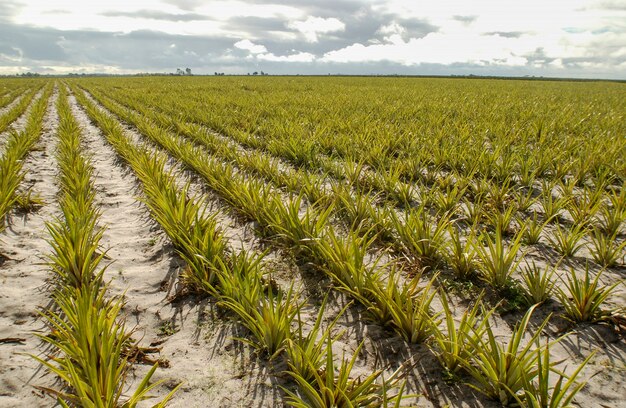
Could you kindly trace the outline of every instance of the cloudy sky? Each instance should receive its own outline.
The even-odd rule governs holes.
[[[169,72],[188,67],[195,73],[225,72],[231,74],[265,71],[272,74],[429,74],[524,75],[626,79],[626,0],[487,0],[455,1],[381,0],[162,0],[158,1],[136,0],[81,1],[71,0],[0,0],[0,75],[33,71],[42,73],[95,72],[124,73],[151,72]]]

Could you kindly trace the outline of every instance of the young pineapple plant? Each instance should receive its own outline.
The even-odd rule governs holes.
[[[319,209],[315,205],[309,206],[301,213],[303,196],[299,195],[285,202],[282,201],[280,197],[274,197],[267,201],[258,211],[264,214],[259,216],[267,220],[265,230],[270,233],[281,243],[292,248],[297,256],[307,257],[312,255],[315,256],[317,252],[317,242],[324,233],[326,226],[334,208],[332,204],[324,209]]]
[[[482,278],[496,290],[501,290],[508,286],[511,276],[515,271],[523,259],[523,256],[518,256],[521,250],[521,241],[524,235],[519,233],[515,236],[507,248],[500,229],[496,229],[494,239],[487,233],[482,234],[479,240],[474,241],[474,247],[479,260],[479,270]],[[482,242],[486,243],[486,247],[482,246]]]
[[[489,218],[490,223],[493,229],[498,231],[504,236],[511,236],[514,232],[513,224],[515,220],[515,215],[518,209],[513,205],[509,205],[505,210],[501,211],[495,211]]]
[[[541,197],[539,201],[543,212],[544,218],[547,220],[551,220],[551,222],[558,222],[558,218],[560,214],[561,210],[565,208],[569,201],[569,198],[563,197],[555,198],[552,194],[552,186],[548,184],[544,183]]]
[[[572,257],[583,247],[584,243],[580,242],[587,232],[586,228],[580,224],[574,225],[571,229],[563,228],[558,224],[557,224],[552,234],[548,236],[548,240],[557,252],[566,257]]]
[[[581,194],[572,193],[565,208],[574,221],[574,225],[579,225],[582,227],[588,227],[596,213],[599,211],[602,206],[602,190],[600,189],[594,191],[584,188]]]
[[[518,218],[518,223],[522,226],[523,236],[523,243],[527,245],[535,245],[539,243],[541,238],[542,233],[546,226],[550,221],[550,219],[546,220],[542,222],[538,219],[537,213],[533,213],[533,216],[528,218],[525,222]]]
[[[420,275],[416,276],[407,284],[403,284],[396,273],[392,272],[384,285],[380,279],[374,287],[373,298],[369,311],[378,318],[381,323],[386,323],[409,343],[422,343],[431,336],[432,332],[431,320],[436,319],[436,315],[433,314],[431,306],[436,294],[432,288],[438,275],[434,275],[423,287],[419,286]]]
[[[43,314],[48,324],[55,330],[49,335],[40,335],[42,340],[61,352],[59,356],[46,360],[32,356],[54,373],[70,388],[62,391],[49,388],[42,388],[48,393],[56,397],[61,406],[90,406],[113,407],[117,406],[136,407],[143,400],[150,398],[149,392],[160,385],[164,381],[159,381],[151,384],[150,381],[158,366],[156,363],[144,377],[133,393],[128,397],[126,386],[131,366],[125,355],[126,350],[131,341],[130,334],[124,327],[124,322],[118,320],[122,305],[121,299],[104,299],[105,291],[100,288],[98,278],[92,285],[79,288],[69,287],[56,291],[55,302],[60,310],[47,312]],[[176,391],[178,386],[160,402],[163,407]]]
[[[367,237],[368,234],[360,234],[356,231],[350,231],[346,237],[339,236],[333,229],[329,228],[324,238],[316,242],[314,248],[314,257],[318,260],[323,270],[338,286],[342,290],[362,304],[367,306],[373,297],[372,293],[377,282],[380,278],[381,268],[379,267],[380,259],[375,259],[371,265],[367,263],[367,252],[373,243],[375,238]]]
[[[553,366],[557,363],[551,361],[550,351],[548,345],[541,347],[538,343],[536,347],[537,359],[537,374],[534,380],[527,380],[524,386],[524,394],[519,398],[522,406],[529,408],[564,408],[573,407],[572,403],[577,393],[586,385],[586,381],[576,382],[577,378],[596,352],[592,353],[568,376],[558,370]],[[556,381],[552,380],[553,375],[557,376]]]
[[[624,263],[625,250],[626,246],[626,240],[620,243],[617,239],[617,232],[610,236],[608,236],[602,231],[596,228],[591,236],[591,244],[589,248],[593,258],[597,263],[603,267],[615,267],[620,261]]]
[[[331,323],[327,325],[325,329],[322,328],[328,297],[327,295],[323,301],[318,312],[314,325],[306,335],[304,333],[304,323],[301,317],[301,308],[298,312],[297,323],[297,328],[286,342],[286,352],[290,375],[299,377],[305,383],[311,383],[323,368],[327,355],[326,346],[330,345],[341,337],[343,333],[341,332],[333,336],[332,331],[337,322],[350,304],[346,305],[336,316]]]
[[[241,302],[238,298],[222,296],[219,301],[219,305],[228,309],[238,316],[239,320],[252,334],[253,339],[239,338],[239,340],[250,345],[254,348],[267,354],[270,360],[280,355],[287,345],[287,341],[291,336],[291,327],[297,317],[302,304],[298,302],[297,295],[292,286],[285,292],[279,290],[275,291],[270,284],[267,296],[259,296],[257,305],[251,305],[247,302]]]
[[[586,265],[584,278],[578,278],[573,268],[570,269],[570,273],[565,282],[565,290],[559,288],[557,292],[557,296],[565,309],[565,314],[567,318],[574,322],[595,322],[605,320],[610,317],[612,311],[604,310],[602,307],[611,294],[619,285],[624,283],[624,281],[620,281],[608,286],[602,286],[599,280],[603,272],[598,272],[593,280],[588,265]]]
[[[284,389],[287,394],[287,401],[290,406],[297,408],[322,408],[335,407],[339,408],[358,407],[387,408],[399,407],[403,399],[408,397],[404,392],[406,382],[402,380],[401,368],[385,379],[382,370],[378,370],[365,377],[352,378],[352,373],[362,347],[363,343],[358,346],[350,359],[346,359],[344,353],[338,366],[335,361],[335,356],[332,346],[332,340],[328,337],[325,349],[325,364],[323,368],[316,370],[312,366],[307,371],[313,375],[313,379],[307,379],[294,370],[286,372],[296,383],[300,390],[300,394]]]
[[[473,353],[471,344],[482,337],[486,329],[487,321],[495,309],[486,312],[481,300],[482,294],[470,309],[465,310],[457,327],[446,293],[440,291],[439,297],[442,303],[443,309],[443,319],[445,330],[440,326],[439,321],[431,319],[432,329],[434,341],[430,347],[435,353],[440,363],[449,376],[454,376],[462,369],[464,361],[469,361]]]
[[[431,200],[437,211],[442,214],[447,214],[455,212],[464,195],[467,188],[460,188],[455,185],[453,186],[448,186],[444,188],[434,190]]]
[[[481,329],[484,333],[480,336],[474,336],[466,338],[472,350],[471,356],[463,360],[463,367],[478,384],[467,383],[469,386],[484,394],[489,398],[497,401],[506,406],[517,401],[528,381],[534,380],[537,376],[539,371],[538,364],[539,356],[537,352],[536,342],[549,319],[540,324],[523,346],[529,322],[535,307],[534,305],[526,313],[522,319],[514,329],[510,339],[505,343],[498,341],[490,323],[485,324]]]
[[[431,221],[425,211],[423,206],[416,210],[412,209],[408,211],[403,219],[394,214],[392,219],[390,225],[399,236],[398,249],[413,261],[422,266],[428,268],[434,268],[442,259],[443,250],[446,240],[446,232],[451,223],[449,215],[442,216],[438,221]]]
[[[485,203],[480,200],[476,200],[473,202],[467,199],[464,199],[462,205],[462,210],[464,219],[466,223],[470,226],[475,226],[486,220],[488,218]]]
[[[626,219],[626,210],[620,209],[614,206],[605,205],[600,209],[599,214],[596,215],[597,220],[596,227],[598,229],[606,235],[611,236],[619,234],[621,230],[621,227]]]
[[[515,205],[520,212],[524,212],[528,211],[533,204],[538,201],[538,197],[534,197],[534,191],[532,188],[528,188],[526,192],[520,189],[516,193],[516,198]]]
[[[459,231],[455,227],[450,227],[448,233],[450,238],[448,242],[445,258],[447,264],[452,270],[457,278],[464,280],[468,280],[474,276],[478,267],[477,254],[473,242],[476,238],[472,235],[466,237],[465,242],[463,242]]]
[[[541,304],[547,301],[553,295],[556,282],[553,278],[558,265],[553,266],[547,265],[543,268],[538,267],[533,260],[531,265],[526,265],[521,272],[523,285],[522,288],[526,303],[530,305]]]

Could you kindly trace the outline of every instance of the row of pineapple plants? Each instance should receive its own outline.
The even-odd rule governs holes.
[[[586,178],[593,178],[598,171],[606,170],[623,178],[624,160],[619,153],[625,146],[620,136],[623,125],[620,120],[619,103],[613,103],[619,98],[614,86],[603,90],[589,85],[591,98],[570,93],[561,101],[543,101],[549,97],[537,89],[502,83],[497,85],[512,90],[512,95],[521,95],[520,99],[508,98],[505,104],[487,95],[497,92],[497,86],[485,94],[475,95],[485,89],[466,82],[467,93],[490,105],[492,109],[476,109],[473,104],[458,100],[454,105],[444,103],[442,98],[425,100],[430,93],[428,81],[407,81],[405,89],[398,90],[400,80],[380,92],[383,81],[373,81],[359,88],[359,93],[348,92],[337,94],[331,86],[343,87],[335,82],[349,82],[331,79],[316,81],[306,92],[290,93],[284,91],[297,84],[272,81],[272,85],[259,81],[248,81],[255,91],[264,92],[263,99],[255,92],[242,92],[233,81],[181,81],[174,90],[164,83],[145,92],[150,80],[128,81],[123,88],[106,87],[108,92],[123,99],[145,100],[152,106],[207,126],[231,137],[239,137],[261,147],[289,141],[295,153],[307,161],[318,152],[341,158],[359,158],[375,169],[390,169],[396,165],[404,177],[420,177],[420,169],[429,166],[469,173],[478,170],[482,175],[498,177],[514,172],[536,174],[542,177],[559,177],[569,172],[582,182]],[[218,92],[202,92],[208,88],[213,89],[218,83],[226,87]],[[436,89],[449,95],[457,89]],[[393,99],[391,104],[380,103],[386,99]],[[563,85],[562,93],[570,91]],[[419,98],[417,103],[410,97]]]
[[[505,255],[502,263],[505,267],[504,269],[500,268],[500,269],[493,268],[494,273],[493,274],[496,281],[502,282],[503,280],[497,277],[504,275],[500,272],[505,271],[504,276],[507,277],[510,272],[516,268],[506,268],[507,264],[511,264],[510,260],[515,259],[515,250],[512,257],[509,252],[509,254],[503,254]],[[502,236],[498,237],[496,234],[496,241],[491,243],[493,244],[488,246],[491,255],[496,255],[503,252],[504,247],[502,244]],[[587,275],[587,281],[589,278]],[[517,239],[513,242],[517,241]],[[596,283],[597,285],[597,278]]]
[[[0,96],[0,109],[4,108],[11,104],[17,102],[19,97],[23,96],[27,88],[23,86],[18,87],[13,87],[5,90]]]
[[[356,188],[356,195],[344,185],[335,184],[329,192],[319,187],[322,181],[314,175],[303,174],[297,171],[281,172],[276,164],[269,164],[264,156],[249,154],[245,156],[239,155],[230,145],[220,149],[217,141],[205,132],[195,129],[192,138],[220,156],[246,168],[254,167],[259,174],[279,185],[281,180],[292,179],[293,192],[301,189],[310,201],[321,200],[341,209],[340,214],[352,225],[363,222],[380,232],[377,237],[390,237],[397,249],[409,256],[419,258],[422,265],[431,266],[442,260],[446,260],[460,278],[467,279],[480,263],[483,277],[498,290],[510,283],[510,277],[519,263],[513,262],[521,251],[521,243],[536,244],[545,225],[554,220],[558,213],[555,209],[554,201],[567,202],[565,198],[554,200],[551,196],[542,202],[547,220],[538,224],[536,211],[533,217],[526,220],[516,216],[516,209],[523,207],[527,209],[536,199],[524,193],[517,199],[525,202],[513,202],[514,192],[507,180],[499,189],[487,182],[463,185],[459,180],[455,185],[449,176],[440,182],[446,187],[447,195],[436,189],[423,194],[422,201],[443,215],[439,220],[430,221],[423,206],[409,211],[406,217],[400,218],[392,211],[378,209],[369,202],[376,198]],[[626,213],[625,200],[626,194],[623,189],[619,195],[616,191],[610,195],[611,204],[602,207],[605,221],[594,227],[591,251],[593,257],[602,266],[615,266],[626,244],[617,242],[616,238]],[[554,235],[547,238],[564,257],[574,255],[568,249],[568,245],[577,249],[586,224],[576,223],[573,229],[579,231],[578,235],[567,233],[557,225]],[[476,200],[474,204],[466,203],[465,223],[472,226],[469,237],[463,242],[458,230],[450,219],[464,190],[469,190]],[[601,191],[592,198],[578,198],[579,206],[572,206],[569,210],[589,214],[583,221],[590,224],[590,214],[586,207],[600,207]],[[505,253],[504,235],[509,234],[513,223],[519,223],[519,231],[511,241],[511,249]],[[494,210],[495,214],[487,217],[484,211],[476,213],[476,202],[485,202],[486,207]],[[477,224],[482,221],[496,234],[479,234],[475,232]],[[348,176],[351,181],[348,187],[358,184],[358,177]],[[351,175],[361,171],[348,168]],[[530,285],[526,274],[523,282]],[[109,102],[108,107],[115,109]],[[132,121],[133,117],[125,116]],[[527,292],[533,289],[529,286]]]
[[[10,210],[20,203],[24,203],[26,199],[18,190],[24,178],[23,166],[25,157],[33,148],[39,139],[43,125],[44,117],[46,111],[48,100],[52,92],[52,86],[48,85],[43,92],[43,94],[33,105],[24,129],[20,131],[10,131],[4,145],[4,150],[0,159],[0,231],[6,228],[6,218]],[[29,103],[26,103],[21,112],[25,110]],[[31,91],[31,97],[34,95],[35,91]],[[22,99],[30,102],[29,98]]]
[[[393,318],[393,307],[389,307],[389,304],[371,306],[373,301],[369,297],[368,289],[372,282],[377,280],[371,278],[376,274],[368,273],[366,268],[363,268],[363,256],[357,256],[351,266],[357,265],[346,273],[343,262],[347,259],[345,253],[353,249],[358,255],[360,244],[350,246],[360,238],[354,238],[352,243],[348,243],[335,236],[325,237],[343,245],[336,245],[337,250],[322,254],[321,258],[326,261],[332,259],[336,261],[335,277],[343,288],[363,304],[370,305],[369,309],[372,313],[377,314],[383,320]],[[388,299],[395,299],[399,304],[406,303],[412,304],[411,300],[421,291],[425,306],[419,305],[413,312],[413,319],[406,319],[406,316],[394,317],[401,323],[397,325],[405,330],[405,335],[409,341],[421,341],[429,335],[433,327],[432,320],[427,318],[428,309],[434,295],[427,288],[422,293],[422,290],[410,285],[404,290],[398,290],[396,285],[390,284],[383,288],[387,293]],[[293,242],[316,242],[305,231]],[[296,220],[299,206],[293,206],[291,218]],[[317,247],[314,243],[306,248],[314,253]],[[254,200],[262,203],[265,200]],[[296,226],[296,230],[302,230]]]
[[[122,313],[123,297],[107,297],[107,285],[104,278],[105,266],[105,253],[99,244],[105,229],[98,224],[100,214],[94,201],[95,195],[91,162],[81,143],[81,130],[70,109],[65,88],[61,85],[56,106],[59,118],[56,159],[59,165],[59,204],[62,215],[47,224],[52,249],[48,263],[54,275],[53,300],[52,305],[42,313],[50,330],[48,334],[40,335],[41,339],[50,346],[51,354],[45,358],[33,356],[61,380],[61,388],[41,388],[56,399],[58,404],[65,407],[135,407],[143,400],[150,398],[149,392],[160,383],[149,383],[158,365],[154,365],[135,388],[131,395],[127,395],[130,382],[131,358],[134,349],[138,347],[132,337],[132,330],[127,328]],[[164,406],[176,390],[174,390],[155,406]]]
[[[38,86],[27,91],[25,93],[18,102],[0,117],[0,133],[4,132],[14,121],[24,114],[24,113],[31,104],[31,103],[39,91],[41,90],[42,86]]]
[[[621,225],[626,217],[622,190],[604,191],[617,181],[606,172],[598,174],[596,185],[577,188],[576,179],[572,177],[542,182],[538,189],[537,173],[524,176],[519,182],[523,186],[517,186],[517,177],[490,178],[476,171],[467,177],[455,171],[450,172],[443,177],[437,177],[437,171],[427,170],[428,183],[419,189],[402,181],[402,171],[397,168],[393,171],[372,175],[364,171],[364,163],[333,163],[331,174],[334,178],[346,179],[361,192],[383,191],[399,205],[410,205],[416,195],[421,202],[445,212],[454,211],[474,222],[482,221],[490,211],[499,210],[502,214],[503,228],[508,229],[517,223],[519,228],[529,226],[528,237],[529,243],[536,243],[546,223],[560,220],[560,211],[565,210],[573,221],[573,229],[557,227],[548,239],[550,244],[563,256],[573,256],[583,246],[579,243],[586,234],[591,240],[590,250],[594,260],[603,266],[614,266],[623,256],[624,243],[618,241]],[[280,174],[276,164],[266,157],[252,153],[242,156],[196,125],[182,124],[173,118],[169,118],[141,108],[136,102],[125,100],[124,104],[129,105],[156,120],[162,125],[173,125],[178,131],[191,136],[205,146],[239,165],[253,170],[292,190],[302,188],[302,179],[320,184],[319,177],[296,170]],[[536,211],[527,211],[536,203],[540,203],[544,221],[538,224]],[[320,160],[311,159],[301,162],[308,167],[315,167]],[[557,199],[552,195],[556,185],[558,192]],[[285,148],[289,149],[294,144],[286,141]]]
[[[475,269],[479,269],[483,278],[489,282],[495,289],[503,289],[511,283],[511,277],[522,260],[519,256],[522,239],[526,238],[528,234],[525,228],[516,235],[511,243],[510,248],[506,248],[503,236],[508,230],[504,225],[503,217],[510,217],[511,212],[493,217],[492,227],[495,231],[495,238],[486,233],[478,237],[474,236],[474,240],[463,243],[447,217],[443,217],[434,226],[430,224],[424,214],[423,208],[413,212],[403,220],[399,220],[396,216],[393,230],[399,237],[399,241],[403,250],[408,255],[419,257],[422,263],[430,266],[443,259],[447,260],[459,277],[466,278]],[[538,274],[534,269],[529,267],[524,272],[522,282],[526,284],[525,295],[530,305],[537,296],[533,294],[537,287],[546,286],[552,288],[551,279],[545,279],[545,274]],[[621,197],[614,194],[614,205],[623,207],[623,192]],[[364,213],[375,214],[373,210],[367,207],[367,203],[360,203],[365,209]],[[350,196],[340,198],[344,202],[350,202]],[[543,300],[550,295],[550,291],[545,292]],[[445,235],[447,231],[451,239],[448,241]],[[441,251],[444,247],[449,247],[449,251]],[[491,205],[498,208],[497,201]],[[315,241],[315,236],[307,238]],[[482,247],[485,243],[487,248]]]
[[[302,296],[292,286],[286,290],[274,287],[259,255],[245,252],[234,253],[216,224],[214,217],[206,215],[198,197],[187,199],[187,188],[179,192],[175,186],[175,176],[163,172],[164,158],[145,149],[132,146],[115,120],[103,113],[78,91],[77,97],[92,118],[103,130],[116,150],[135,171],[142,183],[146,203],[155,219],[169,236],[181,257],[189,264],[185,277],[192,287],[212,295],[220,305],[233,313],[250,332],[250,338],[246,342],[267,356],[269,360],[284,359],[289,367],[287,373],[299,387],[299,394],[286,389],[289,403],[295,406],[346,404],[357,406],[389,406],[402,398],[402,386],[397,393],[393,392],[400,379],[395,375],[380,383],[382,371],[378,370],[364,379],[349,378],[359,350],[349,359],[342,358],[338,366],[332,346],[332,324],[322,330],[323,306],[320,311],[314,328],[306,334],[299,316],[304,303],[298,299]]]
[[[392,271],[389,277],[384,265],[380,265],[380,259],[369,265],[366,259],[374,240],[358,226],[350,230],[347,237],[343,237],[329,224],[332,206],[322,210],[317,206],[305,206],[301,195],[287,198],[259,181],[237,172],[233,166],[214,157],[209,157],[191,143],[169,133],[165,130],[129,111],[121,110],[104,100],[104,105],[135,126],[152,141],[164,148],[180,161],[203,177],[206,183],[231,205],[233,209],[248,220],[255,221],[259,225],[260,233],[290,248],[302,259],[310,262],[336,282],[339,288],[347,293],[361,304],[382,324],[391,326],[410,342],[421,342],[427,319],[420,316],[433,299],[432,293],[417,286],[419,279],[415,278],[411,284],[405,286],[399,274]],[[388,311],[390,301],[396,310]],[[419,297],[414,297],[418,293],[424,293]]]

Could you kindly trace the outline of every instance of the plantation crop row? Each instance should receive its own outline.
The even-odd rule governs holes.
[[[623,276],[626,247],[626,143],[622,84],[386,79],[258,78],[97,78],[58,82],[58,152],[61,217],[49,223],[52,249],[50,264],[55,274],[54,307],[44,314],[52,333],[40,336],[56,350],[52,359],[38,358],[67,388],[45,389],[68,406],[134,406],[151,391],[160,393],[163,405],[186,387],[148,383],[158,366],[154,365],[128,395],[129,356],[140,349],[125,323],[123,298],[108,296],[98,208],[94,203],[93,169],[66,93],[66,85],[101,134],[138,179],[141,201],[185,265],[179,295],[212,299],[225,316],[244,329],[238,341],[254,350],[281,384],[283,404],[302,407],[361,406],[376,407],[413,406],[426,399],[436,406],[450,399],[432,394],[425,384],[437,381],[443,395],[460,384],[467,403],[473,389],[504,406],[566,407],[581,396],[587,402],[603,383],[587,374],[604,363],[606,343],[596,343],[598,352],[567,353],[586,326],[616,330],[625,325]],[[19,163],[36,141],[52,86],[7,87],[5,98],[23,95],[0,119],[6,128],[31,107],[27,129],[10,134],[2,161]],[[251,225],[262,247],[238,251],[217,222],[220,212],[234,213],[237,226]],[[14,206],[22,173],[15,163],[3,174],[4,215]],[[409,360],[367,361],[368,346],[383,353],[391,340],[413,355]],[[420,378],[414,362],[430,357],[440,365],[435,379]],[[347,315],[381,331],[354,337]],[[205,192],[183,182],[183,174],[171,169],[172,163],[192,173]],[[265,255],[270,251],[291,266],[286,272]],[[138,134],[130,138],[127,125]],[[619,357],[626,349],[616,345]]]
[[[581,240],[588,236],[591,257],[601,266],[613,266],[619,260],[624,246],[618,239],[619,230],[625,216],[623,177],[608,174],[611,170],[607,168],[601,171],[594,187],[588,185],[579,190],[575,178],[564,175],[560,177],[522,177],[518,180],[511,176],[499,181],[475,171],[468,178],[454,172],[441,174],[441,169],[432,170],[433,182],[422,185],[408,185],[400,181],[397,175],[383,175],[381,179],[366,173],[360,163],[349,162],[331,173],[349,181],[345,184],[334,183],[331,193],[336,200],[332,200],[320,188],[325,179],[312,174],[293,171],[281,174],[276,163],[263,154],[248,153],[243,155],[231,148],[225,147],[213,136],[195,126],[182,122],[177,129],[220,156],[245,169],[251,169],[290,191],[303,191],[312,203],[322,198],[325,205],[333,201],[342,204],[349,222],[367,221],[380,231],[379,238],[388,235],[389,225],[394,213],[381,215],[368,204],[371,186],[383,186],[377,190],[393,192],[397,199],[393,202],[402,206],[424,207],[463,222],[475,235],[486,230],[498,230],[504,235],[522,234],[524,242],[531,245],[538,243],[547,224],[557,225],[551,234],[542,235],[559,254],[569,257],[574,256],[582,246]],[[451,266],[463,274],[468,265],[459,255],[460,241],[457,236],[447,258]],[[496,286],[503,286],[508,276],[494,277]],[[418,253],[423,261],[432,262],[438,257]],[[164,125],[166,121],[163,115],[147,114]],[[614,151],[625,152],[622,138]],[[443,228],[438,225],[433,230],[443,232],[447,223],[444,218]],[[467,249],[475,248],[478,255],[482,254],[477,245],[470,245]],[[358,188],[353,196],[346,188]],[[137,106],[137,102],[126,100],[126,104]],[[572,228],[561,228],[560,224],[566,226],[574,225]],[[431,247],[441,249],[439,242]],[[416,194],[419,198],[416,202],[411,199]],[[403,246],[411,245],[410,238]],[[400,234],[409,239],[411,234]],[[618,165],[624,159],[619,155]],[[564,211],[570,218],[562,217]],[[310,169],[316,167],[307,162]],[[427,235],[426,240],[434,239]],[[412,191],[419,189],[417,194]]]
[[[45,390],[54,395],[62,406],[107,407],[123,406],[134,407],[159,383],[150,384],[150,379],[157,367],[156,363],[129,398],[124,400],[123,395],[126,391],[126,382],[131,365],[128,360],[132,347],[131,331],[125,327],[120,312],[124,301],[119,298],[107,298],[107,291],[103,276],[105,268],[101,266],[105,253],[99,253],[103,227],[99,226],[99,211],[94,204],[93,169],[81,146],[80,129],[70,110],[65,90],[61,87],[57,104],[57,109],[60,119],[58,135],[59,143],[57,158],[60,169],[59,177],[61,184],[60,205],[63,217],[48,225],[52,249],[50,264],[55,275],[56,287],[53,295],[54,305],[44,316],[53,333],[41,337],[54,348],[56,356],[51,360],[38,360],[62,380],[64,388]],[[165,404],[169,395],[160,403]]]
[[[4,146],[4,150],[0,159],[0,232],[5,228],[5,217],[18,201],[25,201],[17,193],[18,188],[24,176],[22,170],[24,158],[33,147],[40,135],[44,115],[46,108],[47,101],[52,91],[52,87],[48,85],[39,100],[33,104],[32,110],[24,129],[20,131],[13,130],[8,136]],[[0,118],[0,127],[3,131],[23,113],[31,102],[37,90],[31,90],[28,96],[23,98],[16,106]]]
[[[412,257],[420,265],[435,269],[448,266],[463,280],[477,273],[503,295],[520,288],[525,302],[532,304],[545,301],[556,292],[570,318],[577,320],[600,320],[608,316],[595,307],[583,314],[576,312],[576,292],[584,281],[589,288],[598,283],[586,275],[581,282],[572,271],[566,289],[554,290],[554,267],[542,269],[528,265],[520,280],[525,287],[517,286],[511,278],[522,261],[522,241],[535,245],[547,224],[555,222],[555,233],[547,238],[559,252],[569,257],[568,244],[576,246],[585,233],[591,231],[592,255],[602,266],[614,266],[623,255],[624,244],[618,236],[624,217],[621,158],[610,168],[599,165],[578,175],[560,170],[562,163],[553,169],[503,177],[507,169],[519,168],[515,161],[503,170],[493,158],[480,159],[469,175],[450,163],[430,169],[427,164],[416,200],[411,193],[398,195],[412,180],[402,172],[390,171],[392,181],[385,180],[385,172],[394,166],[393,157],[385,167],[365,160],[357,164],[342,154],[320,159],[300,160],[285,152],[302,145],[276,127],[270,144],[249,143],[259,139],[259,132],[242,136],[241,129],[227,133],[240,135],[233,140],[243,144],[238,148],[225,148],[220,138],[211,133],[210,122],[189,118],[194,103],[185,111],[171,99],[161,100],[159,106],[151,105],[142,97],[131,97],[123,91],[101,89],[92,91],[104,105],[196,172],[241,215],[257,222],[261,234],[287,245],[299,256],[315,265],[366,308],[375,321],[392,327],[409,341],[421,341],[437,330],[423,318],[430,309],[433,296],[429,289],[437,277],[415,292],[418,278],[406,285],[393,270],[365,264],[364,260],[374,238],[393,243],[390,249]],[[328,221],[336,214],[348,214],[348,238],[341,238]],[[268,181],[291,192],[302,192],[301,196],[287,198],[263,184]],[[386,211],[382,217],[380,207],[369,202],[376,191],[387,193],[382,203]],[[573,222],[572,232],[562,227],[569,221],[556,217],[565,204]],[[332,170],[324,174],[304,172],[300,169],[314,170],[321,162]],[[390,198],[406,216],[400,216],[385,207]],[[167,124],[192,140],[188,141],[166,131]],[[171,105],[178,109],[179,117],[167,117]],[[301,169],[282,166],[274,158],[290,162]],[[558,183],[561,195],[555,201],[552,193]],[[529,210],[539,200],[543,219],[535,209]],[[108,98],[110,96],[132,110],[125,109]],[[602,208],[604,218],[594,218]],[[329,179],[334,188],[324,187]],[[463,230],[470,231],[463,237],[458,233]],[[512,236],[507,249],[507,234]],[[334,149],[326,149],[321,158]],[[566,168],[577,168],[571,162]],[[494,154],[503,154],[497,147]],[[235,155],[244,151],[244,158]],[[606,289],[607,295],[615,286]],[[232,161],[235,167],[224,162]]]
[[[304,306],[292,287],[285,291],[274,289],[264,277],[267,273],[262,270],[260,256],[244,252],[234,253],[227,249],[225,239],[217,230],[213,219],[204,215],[202,203],[187,199],[186,188],[179,193],[172,178],[163,172],[163,161],[145,151],[134,149],[122,135],[121,127],[111,118],[103,114],[87,99],[78,92],[78,99],[87,109],[90,115],[110,138],[114,137],[112,143],[134,170],[142,182],[147,204],[155,220],[159,223],[170,238],[181,256],[189,264],[186,279],[218,300],[218,304],[240,317],[243,325],[249,329],[252,339],[248,343],[266,354],[270,360],[278,357],[285,358],[290,368],[289,374],[300,387],[303,394],[325,406],[348,401],[358,406],[392,404],[403,395],[387,394],[399,380],[387,377],[386,383],[375,383],[382,371],[377,371],[358,385],[349,375],[358,353],[349,361],[343,361],[338,368],[340,374],[335,378],[335,360],[333,356],[331,329],[332,325],[323,332],[321,326],[322,308],[312,332],[304,334],[298,311]],[[291,393],[290,400],[293,405],[306,404],[302,397]],[[159,139],[154,129],[148,134],[152,139],[167,143],[167,138]],[[326,371],[324,376],[318,372],[323,366]],[[229,177],[224,172],[222,177]]]

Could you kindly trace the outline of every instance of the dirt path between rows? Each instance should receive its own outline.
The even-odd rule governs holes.
[[[45,224],[53,219],[60,212],[56,200],[57,188],[56,183],[57,165],[54,157],[58,119],[55,104],[57,96],[56,90],[49,102],[42,135],[38,145],[27,157],[24,168],[26,175],[22,187],[27,189],[32,188],[46,203],[34,213],[26,214],[12,213],[12,223],[0,236],[0,253],[11,259],[2,259],[0,267],[0,338],[11,338],[16,342],[0,342],[0,407],[49,407],[52,401],[43,396],[34,386],[51,386],[54,380],[52,376],[42,376],[45,372],[29,354],[44,356],[45,350],[35,333],[44,334],[47,330],[37,312],[50,303],[50,293],[47,281],[50,276],[49,270],[43,263],[51,249],[47,241],[48,235]]]

